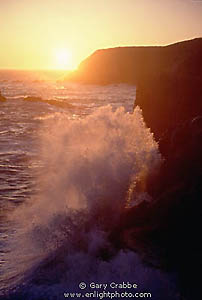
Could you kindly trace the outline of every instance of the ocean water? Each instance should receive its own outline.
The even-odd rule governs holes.
[[[98,299],[111,298],[112,299],[138,297],[134,294],[157,300],[180,299],[174,275],[162,271],[145,263],[141,254],[129,249],[126,244],[117,245],[111,237],[113,232],[120,239],[116,228],[125,209],[138,204],[142,201],[153,201],[144,190],[144,185],[136,191],[137,182],[143,182],[146,177],[158,167],[162,159],[152,134],[145,124],[139,107],[133,111],[136,86],[120,85],[96,86],[65,83],[61,81],[63,72],[0,71],[0,91],[9,100],[0,103],[0,299],[9,299],[42,300],[72,298],[90,298],[88,293],[92,293],[91,298]],[[136,284],[135,288],[116,286],[123,283]],[[26,97],[40,97],[41,101],[25,101]],[[56,100],[53,105],[46,103],[42,100]],[[78,287],[82,281],[87,285],[85,289]],[[60,103],[69,103],[71,107],[61,107]],[[73,295],[67,293],[83,293]],[[128,295],[122,294],[128,291]]]

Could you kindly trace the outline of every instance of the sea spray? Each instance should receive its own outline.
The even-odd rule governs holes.
[[[157,285],[161,284],[164,290],[169,290],[169,283],[160,272],[144,266],[137,254],[130,251],[116,249],[109,237],[110,232],[115,228],[121,214],[131,198],[131,194],[135,195],[136,182],[144,181],[147,175],[157,167],[161,160],[157,144],[154,140],[152,134],[143,121],[140,108],[136,108],[133,114],[125,113],[124,109],[120,108],[113,112],[111,106],[106,106],[99,109],[84,119],[77,119],[73,120],[65,114],[55,114],[52,118],[44,119],[39,136],[40,140],[39,157],[44,167],[38,180],[40,187],[40,194],[35,196],[31,201],[19,206],[9,218],[15,229],[6,240],[4,260],[2,268],[2,294],[9,293],[9,290],[19,288],[13,295],[19,293],[23,299],[38,299],[43,296],[47,299],[63,299],[65,291],[77,291],[79,281],[88,281],[107,282],[125,280],[137,280],[142,289],[149,288],[155,290]],[[154,285],[154,279],[158,283]],[[145,192],[143,187],[141,193]]]

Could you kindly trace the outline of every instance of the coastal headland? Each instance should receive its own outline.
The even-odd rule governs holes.
[[[121,83],[134,84],[138,87],[134,106],[138,105],[141,109],[146,125],[150,128],[159,144],[159,148],[164,160],[159,170],[147,178],[145,184],[145,190],[154,200],[150,203],[143,203],[124,212],[121,220],[112,236],[118,245],[125,243],[128,247],[145,253],[145,259],[151,263],[151,252],[158,267],[177,272],[182,294],[185,299],[196,299],[200,293],[200,267],[202,263],[202,247],[200,242],[202,223],[202,155],[202,37],[191,40],[185,41],[162,47],[127,47],[99,50],[82,62],[78,70],[67,76],[66,80],[94,84],[116,84]]]

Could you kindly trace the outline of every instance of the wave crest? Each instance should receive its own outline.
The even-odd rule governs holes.
[[[130,262],[123,267],[123,272],[120,276],[129,278],[132,273],[131,259],[137,261],[136,254],[132,253],[119,252],[109,239],[109,234],[115,227],[125,207],[131,205],[131,198],[134,203],[148,199],[144,189],[145,177],[158,166],[161,160],[157,145],[150,130],[146,127],[142,117],[141,110],[137,107],[133,114],[125,113],[124,109],[120,108],[113,112],[111,106],[106,106],[98,109],[91,115],[83,119],[70,120],[66,115],[57,113],[57,118],[44,120],[40,134],[40,146],[39,157],[43,164],[43,174],[39,177],[40,195],[35,196],[32,200],[18,207],[9,219],[15,226],[15,231],[7,240],[7,247],[8,252],[3,266],[4,280],[3,288],[8,289],[14,287],[27,280],[36,282],[36,277],[42,278],[41,273],[48,281],[55,272],[62,277],[67,286],[69,281],[69,288],[85,275],[86,270],[91,273],[89,279],[96,275],[101,281],[107,276],[112,278],[114,265],[124,264],[125,259]],[[43,269],[42,265],[48,264],[48,274],[44,271],[36,272]],[[67,282],[64,278],[64,271],[66,275]],[[137,184],[139,186],[137,194],[136,188]]]

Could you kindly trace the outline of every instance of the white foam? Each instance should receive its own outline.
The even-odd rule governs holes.
[[[40,134],[41,144],[39,156],[44,166],[44,170],[38,181],[40,185],[40,196],[35,196],[31,202],[19,206],[9,219],[16,230],[7,240],[7,248],[9,252],[3,265],[4,281],[4,287],[9,288],[36,276],[35,271],[45,259],[55,256],[55,261],[45,276],[51,281],[51,276],[57,272],[57,278],[61,278],[58,284],[54,283],[56,295],[59,289],[69,288],[73,290],[80,280],[84,280],[87,276],[89,280],[118,280],[143,276],[142,283],[143,287],[147,286],[147,280],[152,281],[155,276],[157,281],[161,277],[158,271],[150,270],[142,265],[136,253],[122,250],[117,252],[109,238],[109,234],[115,227],[124,208],[131,200],[135,201],[135,194],[136,182],[144,182],[146,176],[158,166],[161,160],[157,145],[150,130],[145,126],[140,109],[136,108],[133,114],[125,113],[124,109],[120,108],[113,112],[111,107],[107,106],[99,109],[84,119],[71,120],[63,114],[57,114],[56,118],[44,119]],[[99,254],[103,248],[112,256],[106,262]],[[141,197],[137,197],[137,201],[148,200],[142,183]],[[43,287],[34,285],[31,289],[33,300],[38,298],[33,295]],[[62,256],[62,267],[57,266]],[[43,286],[47,293],[50,287]],[[142,275],[137,275],[140,269]]]

